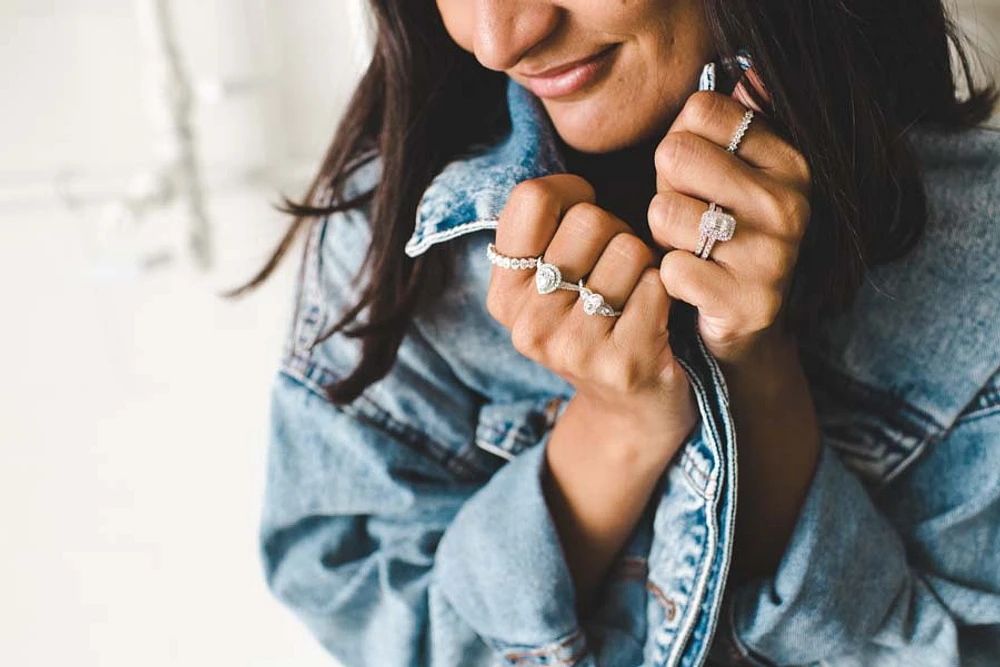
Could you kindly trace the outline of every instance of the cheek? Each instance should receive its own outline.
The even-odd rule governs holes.
[[[469,0],[435,0],[447,32],[455,43],[468,52],[473,52],[474,44],[473,32],[474,28],[474,6]]]
[[[585,97],[573,101],[545,100],[544,104],[556,130],[565,143],[578,150],[594,153],[616,150],[664,135],[689,95],[696,89],[701,68],[711,57],[711,48],[707,41],[696,39],[690,32],[674,40],[637,40],[629,45],[609,77]]]

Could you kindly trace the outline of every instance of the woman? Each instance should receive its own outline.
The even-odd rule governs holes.
[[[379,30],[374,55],[295,224],[256,284],[283,257],[298,229],[309,228],[297,309],[275,390],[263,547],[269,584],[345,665],[664,665],[731,664],[925,665],[988,664],[1000,654],[1000,273],[1000,136],[976,126],[989,115],[996,95],[975,87],[959,47],[969,98],[958,99],[948,55],[952,29],[938,0],[890,3],[721,0],[380,0],[371,2]],[[719,81],[740,78],[732,96],[711,89],[711,60]]]

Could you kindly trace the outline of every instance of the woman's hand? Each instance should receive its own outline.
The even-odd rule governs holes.
[[[666,463],[696,423],[697,411],[687,378],[673,355],[668,342],[668,318],[671,301],[656,270],[654,253],[624,222],[595,205],[594,189],[579,176],[563,174],[526,181],[515,188],[501,215],[495,242],[498,252],[513,257],[540,257],[561,269],[564,281],[573,283],[586,276],[586,286],[604,296],[608,304],[622,313],[618,318],[585,314],[578,292],[561,289],[543,296],[536,291],[534,271],[493,268],[486,303],[491,315],[511,331],[514,347],[523,355],[549,368],[576,388],[575,402],[585,404],[602,426],[611,424],[620,429],[622,446],[655,452]]]
[[[690,97],[656,154],[657,193],[648,211],[654,241],[670,249],[661,262],[660,274],[668,293],[699,308],[699,329],[709,351],[720,361],[726,377],[739,450],[738,510],[730,586],[774,572],[785,550],[819,458],[820,432],[808,382],[799,363],[796,341],[776,326],[810,215],[810,171],[804,157],[775,134],[760,115],[756,115],[735,156],[725,150],[751,99],[738,88],[736,95],[744,103],[714,92],[700,92]],[[708,261],[695,256],[701,215],[712,200],[735,217],[737,224],[733,239],[715,244]],[[751,70],[751,83],[760,87]]]
[[[810,214],[810,170],[804,157],[770,129],[761,114],[756,115],[735,155],[726,149],[747,108],[735,99],[715,92],[698,92],[691,96],[656,151],[657,192],[647,212],[653,240],[668,250],[660,265],[660,276],[669,294],[698,308],[700,332],[711,354],[725,364],[738,363],[773,331],[782,309]],[[715,244],[708,261],[694,255],[698,243],[700,218],[713,201],[737,219],[733,239]]]

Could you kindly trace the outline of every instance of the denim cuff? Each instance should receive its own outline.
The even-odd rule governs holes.
[[[524,664],[575,665],[586,651],[585,640],[575,613],[575,589],[554,523],[545,500],[542,484],[550,430],[538,444],[522,453],[502,468],[464,504],[444,534],[438,546],[434,574],[440,590],[463,619],[486,641],[513,663]]]
[[[824,444],[816,471],[787,548],[775,575],[746,583],[733,592],[732,628],[740,650],[756,664],[803,664],[852,651],[871,637],[885,620],[900,591],[906,586],[909,573],[904,547],[894,528],[878,511],[860,481],[845,468],[831,448]]]

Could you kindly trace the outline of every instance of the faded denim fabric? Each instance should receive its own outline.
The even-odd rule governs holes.
[[[304,620],[329,652],[349,667],[519,665],[605,667],[721,664],[932,665],[996,664],[1000,649],[1000,241],[1000,136],[985,129],[947,136],[922,128],[910,135],[925,162],[933,215],[926,240],[905,260],[873,272],[853,311],[803,350],[823,429],[823,455],[787,551],[775,575],[737,588],[722,606],[735,518],[736,445],[725,381],[697,335],[692,309],[681,306],[672,320],[671,342],[695,388],[702,421],[664,474],[602,588],[600,607],[587,619],[576,618],[572,580],[541,487],[547,439],[574,389],[558,376],[515,352],[508,333],[484,309],[491,266],[484,253],[509,192],[520,181],[564,170],[551,127],[536,98],[512,81],[507,94],[513,129],[506,141],[449,165],[424,193],[407,253],[415,257],[441,242],[456,246],[454,280],[413,320],[391,372],[346,408],[326,401],[320,386],[353,370],[360,352],[357,341],[339,334],[317,344],[323,330],[357,299],[359,270],[372,233],[364,209],[335,214],[316,223],[307,244],[293,323],[273,394],[271,443],[261,537],[267,581],[276,595]],[[377,159],[353,176],[347,196],[370,189],[380,176]]]

